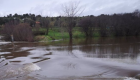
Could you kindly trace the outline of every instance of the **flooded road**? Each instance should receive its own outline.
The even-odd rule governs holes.
[[[0,79],[15,80],[68,80],[92,80],[90,79],[99,80],[122,80],[122,78],[127,77],[134,77],[138,74],[140,74],[140,38],[138,37],[121,37],[116,38],[105,38],[83,39],[74,39],[72,43],[67,42],[69,41],[64,41],[40,42],[29,43],[25,42],[15,42],[14,48],[11,43],[5,42],[0,42],[0,57],[1,55],[0,62]],[[24,66],[28,63],[33,63],[38,66],[40,67],[40,70],[37,66],[34,71],[30,71],[31,70],[25,71]],[[9,73],[9,72],[12,68],[13,71]],[[33,66],[32,69],[33,70]]]

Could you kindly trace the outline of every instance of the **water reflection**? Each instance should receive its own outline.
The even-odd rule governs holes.
[[[82,46],[78,49],[81,51],[87,53],[86,55],[87,57],[91,57],[106,58],[122,58],[131,57],[133,59],[137,57],[139,53],[139,45],[133,44],[135,45],[125,45],[121,44],[115,45],[109,45],[103,44],[105,45],[101,44],[97,44],[95,45],[88,45]]]
[[[140,38],[138,37],[123,37],[121,38],[101,38],[87,39],[83,39],[77,40],[79,39],[75,39],[72,41],[62,41],[46,43],[15,43],[15,47],[13,48],[12,44],[0,45],[0,55],[2,59],[0,60],[0,64],[5,65],[7,65],[7,61],[6,63],[7,60],[9,65],[9,63],[18,65],[19,64],[30,63],[34,63],[39,65],[42,69],[43,70],[37,73],[40,75],[51,77],[68,77],[73,76],[88,77],[106,77],[111,76],[120,77],[125,76],[132,77],[138,73],[140,72],[140,69],[137,67],[140,66]],[[0,67],[4,67],[2,66],[0,65]]]

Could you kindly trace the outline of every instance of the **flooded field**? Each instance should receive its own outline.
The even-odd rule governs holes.
[[[9,80],[121,80],[126,77],[134,77],[138,74],[140,74],[140,38],[138,37],[121,37],[123,38],[117,37],[119,38],[111,38],[79,39],[74,39],[72,43],[70,43],[67,41],[59,40],[61,41],[43,42],[36,42],[32,43],[24,42],[15,42],[13,47],[12,43],[6,42],[0,42],[0,80],[2,79]],[[124,79],[125,80],[131,80],[129,79]]]

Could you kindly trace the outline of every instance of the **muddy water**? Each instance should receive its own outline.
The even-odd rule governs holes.
[[[15,42],[14,47],[11,43],[1,42],[0,43],[0,57],[1,55],[0,62],[0,79],[15,80],[68,80],[92,80],[90,79],[99,80],[111,80],[115,79],[120,80],[125,77],[133,77],[138,74],[140,73],[140,38],[138,37],[120,37],[116,38],[105,38],[83,39],[74,39],[72,43],[71,43],[67,41],[63,41],[41,42],[28,43],[26,42]],[[41,68],[40,70],[32,71],[16,71],[19,67],[20,69],[27,63],[33,63],[37,65]],[[10,69],[13,72],[8,73]]]

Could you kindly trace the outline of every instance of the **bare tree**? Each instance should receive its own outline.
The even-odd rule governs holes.
[[[48,35],[49,28],[50,22],[48,18],[41,18],[40,23],[41,21],[41,26],[46,28],[46,30],[45,34]]]
[[[86,17],[82,19],[79,21],[79,27],[81,27],[81,31],[83,31],[85,33],[86,37],[92,37],[94,30],[94,22],[92,17]]]
[[[82,15],[82,11],[83,12],[85,8],[82,7],[84,6],[80,6],[80,2],[72,2],[71,0],[71,2],[63,4],[62,6],[63,16],[67,17],[66,18],[65,20],[66,24],[66,28],[69,34],[70,40],[72,40],[72,32],[73,26],[74,28],[76,24],[76,20],[75,22],[74,17],[79,16],[81,13]]]

